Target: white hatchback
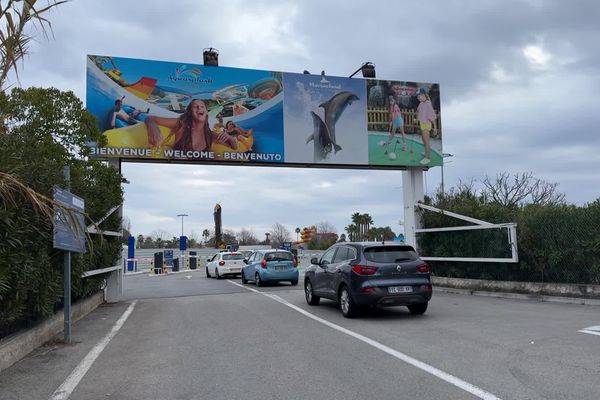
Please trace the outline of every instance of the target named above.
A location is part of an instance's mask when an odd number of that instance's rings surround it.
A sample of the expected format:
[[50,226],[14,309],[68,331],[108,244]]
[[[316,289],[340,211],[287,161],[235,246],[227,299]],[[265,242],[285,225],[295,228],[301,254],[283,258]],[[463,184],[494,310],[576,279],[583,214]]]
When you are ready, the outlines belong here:
[[242,269],[245,265],[244,260],[244,255],[239,252],[221,252],[214,255],[206,264],[206,277],[209,278],[213,276],[218,279],[220,279],[225,276],[231,276],[240,275]]

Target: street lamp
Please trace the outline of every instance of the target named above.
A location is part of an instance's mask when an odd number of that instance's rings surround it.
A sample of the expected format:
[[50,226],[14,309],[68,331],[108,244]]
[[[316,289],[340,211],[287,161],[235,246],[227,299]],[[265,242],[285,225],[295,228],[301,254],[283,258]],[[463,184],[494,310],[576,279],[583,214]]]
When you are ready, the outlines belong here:
[[203,61],[205,66],[218,66],[218,60],[219,54],[218,50],[211,47],[211,48],[204,49],[203,54]]
[[181,217],[181,221],[182,227],[181,232],[181,236],[184,236],[184,217],[190,216],[187,214],[178,214],[177,217]]
[[364,78],[374,78],[376,77],[375,66],[376,65],[371,62],[365,62],[353,73],[348,77],[351,78],[355,75],[360,71],[362,71],[362,74]]
[[[445,195],[444,180],[444,166],[445,162],[443,160],[441,167],[441,187],[442,195]],[[442,153],[443,159],[452,157],[455,155],[448,153]]]

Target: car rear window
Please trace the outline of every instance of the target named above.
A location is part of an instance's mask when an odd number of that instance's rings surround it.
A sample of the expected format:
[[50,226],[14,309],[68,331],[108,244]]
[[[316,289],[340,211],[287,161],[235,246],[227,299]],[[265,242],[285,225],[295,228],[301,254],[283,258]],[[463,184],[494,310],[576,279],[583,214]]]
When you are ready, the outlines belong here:
[[369,261],[380,263],[392,263],[396,262],[416,260],[419,257],[412,247],[406,246],[381,246],[379,247],[370,247],[365,249],[364,252],[365,258]]
[[237,254],[224,254],[222,258],[224,259],[222,260],[242,260],[244,259],[244,255],[240,253],[241,254],[235,253]]
[[265,260],[268,261],[293,261],[293,256],[291,253],[285,252],[272,252],[270,253],[266,253],[265,256]]

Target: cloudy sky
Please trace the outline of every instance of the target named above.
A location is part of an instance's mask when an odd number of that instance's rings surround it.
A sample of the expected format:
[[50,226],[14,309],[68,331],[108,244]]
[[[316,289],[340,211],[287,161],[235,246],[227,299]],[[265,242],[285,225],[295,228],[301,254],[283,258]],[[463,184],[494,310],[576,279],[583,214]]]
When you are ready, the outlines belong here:
[[[531,172],[538,178],[558,183],[568,202],[581,205],[600,197],[600,114],[596,100],[600,89],[600,3],[596,0],[461,0],[413,1],[389,0],[239,1],[74,0],[49,14],[55,36],[46,41],[40,36],[33,45],[20,73],[22,86],[54,86],[85,98],[85,54],[96,54],[201,64],[204,47],[218,48],[222,66],[293,72],[325,70],[328,75],[348,76],[367,60],[376,63],[377,78],[441,83],[444,151],[454,155],[444,169],[446,189],[461,181],[477,180],[504,172]],[[175,215],[186,212],[185,234],[200,234],[204,228],[212,228],[212,208],[217,201],[222,204],[224,228],[238,231],[245,226],[261,238],[276,221],[292,229],[326,221],[334,225],[341,234],[354,212],[369,213],[377,226],[390,226],[396,232],[402,231],[402,172],[392,171],[202,166],[124,163],[122,172],[132,183],[126,186],[125,215],[131,220],[133,234],[148,234],[159,228],[177,236],[181,230],[181,220]],[[434,193],[440,182],[441,168],[433,168],[425,174],[427,193]]]

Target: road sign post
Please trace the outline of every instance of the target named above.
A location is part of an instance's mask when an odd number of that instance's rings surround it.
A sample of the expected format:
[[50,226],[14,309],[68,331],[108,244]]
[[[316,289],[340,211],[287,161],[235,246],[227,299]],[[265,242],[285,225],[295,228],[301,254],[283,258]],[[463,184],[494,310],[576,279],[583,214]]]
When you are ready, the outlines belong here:
[[64,274],[63,278],[64,290],[64,341],[69,344],[71,341],[71,329],[72,325],[71,318],[71,251],[85,253],[85,227],[83,214],[85,209],[85,204],[83,199],[70,193],[70,170],[68,166],[63,171],[66,184],[66,191],[55,186],[53,199],[62,207],[55,207],[54,214],[53,243],[53,248],[64,250]]

